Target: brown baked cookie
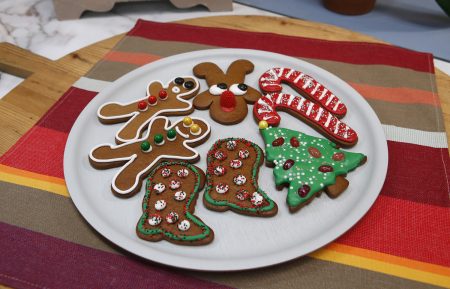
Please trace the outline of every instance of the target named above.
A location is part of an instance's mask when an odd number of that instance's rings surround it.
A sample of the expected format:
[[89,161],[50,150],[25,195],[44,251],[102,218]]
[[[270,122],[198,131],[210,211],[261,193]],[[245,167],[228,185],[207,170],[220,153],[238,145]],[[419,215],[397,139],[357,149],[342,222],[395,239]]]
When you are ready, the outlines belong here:
[[141,137],[152,118],[158,115],[170,116],[177,115],[186,115],[191,113],[194,109],[191,103],[186,100],[196,95],[200,87],[198,81],[193,77],[177,77],[169,81],[165,86],[159,81],[152,81],[147,88],[147,96],[128,103],[109,102],[104,104],[98,109],[97,114],[100,122],[107,124],[112,124],[126,122],[116,134],[116,143],[122,143],[136,140]]
[[138,236],[142,239],[155,242],[164,239],[175,244],[186,245],[204,245],[210,243],[214,237],[214,232],[201,219],[194,215],[195,207],[199,192],[202,190],[205,182],[205,176],[202,170],[194,166],[184,162],[163,162],[152,171],[147,179],[146,190],[142,205],[143,213],[137,225],[136,230]]
[[89,155],[89,160],[92,166],[97,169],[107,169],[115,167],[122,167],[112,180],[111,188],[113,193],[120,197],[130,197],[137,193],[141,187],[141,181],[154,166],[159,162],[165,160],[182,160],[188,162],[196,162],[199,158],[199,153],[192,148],[206,141],[210,134],[210,127],[207,122],[199,118],[194,118],[186,117],[172,125],[166,117],[157,117],[152,119],[145,137],[134,141],[118,145],[102,144],[92,149]]
[[246,116],[248,112],[247,103],[254,104],[261,95],[257,90],[249,86],[244,83],[246,74],[251,73],[254,68],[254,64],[247,60],[239,59],[230,64],[225,74],[216,64],[209,62],[201,63],[195,66],[193,70],[195,76],[206,79],[209,89],[196,96],[194,100],[194,105],[196,109],[204,110],[209,109],[211,118],[219,123],[227,125],[235,124],[241,122]]
[[277,206],[258,185],[258,175],[259,169],[264,161],[264,154],[259,146],[245,139],[232,138],[218,140],[208,152],[207,165],[207,184],[204,195],[203,202],[208,209],[219,211],[231,210],[241,214],[267,217],[274,216],[277,212]]

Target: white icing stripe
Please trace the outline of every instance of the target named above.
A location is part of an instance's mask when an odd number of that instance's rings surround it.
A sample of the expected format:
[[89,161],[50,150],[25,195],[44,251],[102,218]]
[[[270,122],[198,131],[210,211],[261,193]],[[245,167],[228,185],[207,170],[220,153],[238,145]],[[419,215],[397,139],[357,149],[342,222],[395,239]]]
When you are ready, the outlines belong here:
[[293,69],[289,69],[291,70],[284,76],[287,78],[289,78],[292,74],[294,71]]
[[278,78],[279,77],[281,77],[284,71],[284,68],[279,68]]
[[310,102],[306,112],[306,115],[309,116],[312,110],[312,108],[314,104],[313,102]]
[[300,111],[303,104],[305,100],[306,99],[302,97],[298,97],[300,98],[299,104],[297,106],[297,110]]
[[447,136],[445,132],[433,132],[418,130],[407,128],[399,127],[391,125],[383,124],[382,126],[384,130],[387,139],[391,141],[401,142],[406,143],[419,145],[431,147],[436,148],[448,148]]
[[333,132],[335,135],[337,134],[339,130],[339,126],[341,122],[338,120],[337,121],[335,125],[335,128]]
[[331,94],[328,98],[328,99],[325,104],[327,107],[329,105],[334,98],[335,97],[334,94]]
[[333,108],[334,112],[335,111],[337,110],[339,105],[339,104],[342,102],[338,100]]
[[324,125],[327,129],[329,125],[332,118],[332,114],[327,112],[328,114],[327,120],[326,121]]
[[348,138],[348,132],[350,128],[347,126],[345,127],[344,138]]
[[305,83],[302,88],[305,89],[308,87],[312,80],[310,79],[308,79]]
[[[90,151],[89,156],[94,162],[103,163],[107,163],[119,161],[129,161],[114,175],[111,186],[112,185],[113,189],[116,193],[124,195],[128,194],[134,190],[140,183],[140,179],[143,174],[148,171],[163,158],[169,159],[192,160],[198,158],[198,152],[192,148],[187,144],[191,143],[195,143],[209,136],[210,131],[210,127],[209,123],[202,119],[196,117],[192,117],[192,121],[202,121],[207,127],[207,131],[195,138],[191,139],[187,139],[183,141],[183,146],[187,149],[194,153],[192,154],[194,155],[186,157],[170,155],[160,155],[153,160],[149,165],[137,174],[133,185],[129,188],[125,190],[120,190],[116,185],[116,179],[127,167],[133,163],[137,156],[136,154],[132,154],[131,156],[119,158],[103,159],[98,159],[93,156],[93,151],[102,146],[108,146],[113,149],[114,149],[129,145],[133,143],[141,142],[149,138],[150,129],[147,130],[146,134],[142,138],[118,145],[111,146],[110,144],[101,144],[95,147]],[[166,131],[174,127],[177,129],[177,126],[182,123],[183,120],[178,121],[171,126],[169,126],[169,121],[167,117],[160,116],[153,118],[149,124],[149,127],[151,127],[154,121],[158,119],[164,119],[165,123],[164,128]]]
[[296,83],[305,75],[302,73],[300,73],[294,81],[294,83]]
[[279,95],[278,93],[278,98],[276,100],[276,104],[280,104],[283,96],[285,94],[280,93]]
[[295,97],[294,95],[290,95],[288,100],[287,105],[291,105],[291,104]]
[[312,91],[311,94],[314,95],[317,91],[319,87],[320,89],[321,84],[319,83],[317,83],[315,87]]
[[319,121],[320,117],[322,116],[323,112],[324,111],[322,107],[319,107],[318,113],[317,114],[315,118],[315,121]]
[[98,80],[86,77],[81,77],[80,79],[75,82],[72,86],[78,88],[95,92],[99,92],[108,86],[111,82],[100,80]]
[[324,88],[324,91],[323,89],[321,96],[320,94],[319,100],[322,100],[325,96],[328,91],[328,89]]

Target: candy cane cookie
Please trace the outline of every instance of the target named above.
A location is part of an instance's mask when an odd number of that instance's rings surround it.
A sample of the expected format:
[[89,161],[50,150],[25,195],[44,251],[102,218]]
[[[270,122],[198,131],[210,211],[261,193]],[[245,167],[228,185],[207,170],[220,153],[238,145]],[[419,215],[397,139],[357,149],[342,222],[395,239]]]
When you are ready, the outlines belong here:
[[[172,125],[166,117],[161,116],[152,119],[149,124],[149,128],[144,138],[118,145],[102,144],[95,147],[89,152],[89,160],[91,165],[97,169],[107,169],[115,167],[122,167],[113,178],[111,184],[111,190],[117,196],[126,198],[130,197],[139,192],[141,185],[141,181],[160,161],[175,160],[181,160],[185,162],[196,162],[199,158],[199,153],[192,148],[206,141],[210,134],[210,125],[205,121],[199,118],[190,117],[186,117]],[[170,183],[171,189],[177,189],[180,185],[174,180]],[[161,186],[159,190],[164,191],[167,187]]]
[[282,93],[270,93],[262,97],[254,104],[253,111],[255,118],[259,121],[265,120],[270,126],[278,126],[281,119],[276,110],[285,111],[301,119],[321,132],[331,140],[336,143],[344,147],[349,147],[354,145],[358,142],[358,137],[356,132],[346,124],[321,106],[300,96]]
[[271,68],[261,75],[259,82],[260,89],[266,93],[282,92],[282,83],[286,83],[303,96],[322,105],[322,107],[336,116],[336,117],[341,118],[346,115],[347,109],[344,103],[326,87],[310,76],[294,69],[286,68]]
[[[203,189],[205,182],[205,176],[202,170],[197,167],[185,162],[176,161],[172,162],[164,162],[157,166],[150,174],[147,180],[146,187],[146,191],[142,205],[142,215],[137,223],[136,230],[138,237],[142,239],[154,242],[159,241],[164,239],[172,243],[182,245],[204,245],[209,243],[213,240],[214,236],[213,230],[206,225],[200,218],[194,215],[195,207],[199,192]],[[172,186],[175,182],[177,186]],[[165,190],[161,190],[164,186]]]

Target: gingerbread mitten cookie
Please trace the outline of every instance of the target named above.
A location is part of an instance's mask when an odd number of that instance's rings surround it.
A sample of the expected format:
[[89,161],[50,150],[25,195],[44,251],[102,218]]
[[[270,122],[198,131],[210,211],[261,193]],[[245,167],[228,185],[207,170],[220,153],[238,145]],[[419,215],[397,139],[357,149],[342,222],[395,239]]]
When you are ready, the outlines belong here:
[[176,244],[185,245],[202,245],[210,243],[214,237],[214,233],[201,219],[194,215],[194,212],[198,194],[203,188],[205,181],[204,173],[198,168],[185,162],[163,162],[154,169],[150,174],[147,181],[145,194],[142,205],[143,213],[137,225],[136,230],[138,236],[144,240],[153,241],[159,241],[163,239]]
[[275,164],[273,172],[275,177],[275,183],[277,186],[288,185],[287,203],[291,212],[298,210],[310,202],[324,190],[331,198],[337,197],[348,187],[349,183],[345,178],[346,174],[365,163],[367,158],[364,154],[348,152],[338,149],[334,143],[322,138],[313,137],[297,131],[283,128],[276,128],[268,127],[268,123],[262,120],[259,124],[260,130],[266,145],[266,161]]
[[191,113],[194,109],[191,103],[186,100],[196,95],[199,89],[199,82],[193,77],[176,77],[164,85],[159,81],[154,81],[149,84],[147,88],[147,96],[128,103],[108,102],[101,106],[97,112],[98,117],[101,122],[107,124],[126,122],[116,134],[116,143],[122,143],[136,140],[141,137],[153,117],[160,115],[168,116],[175,115],[186,115]]
[[199,158],[199,153],[192,148],[206,141],[210,134],[210,127],[207,122],[199,118],[193,118],[187,117],[170,126],[169,120],[165,117],[156,117],[150,122],[148,131],[144,137],[140,139],[119,145],[102,144],[92,149],[89,155],[89,161],[94,168],[101,169],[106,169],[114,167],[122,167],[119,171],[113,178],[111,186],[112,192],[118,196],[123,197],[130,197],[139,191],[141,187],[141,181],[152,168],[159,162],[165,160],[183,160],[187,162],[196,162]]
[[[253,108],[253,114],[258,121],[262,120],[267,121],[269,125],[275,126],[279,125],[281,118],[277,111],[284,111],[293,115],[319,131],[332,141],[342,146],[347,147],[355,145],[358,140],[357,132],[338,118],[345,116],[347,110],[346,106],[330,91],[310,76],[295,70],[286,68],[274,68],[267,71],[260,77],[259,84],[261,89],[267,93],[256,102]],[[281,82],[286,82],[291,86],[303,95],[294,95],[280,92],[282,89]]]
[[259,169],[264,160],[264,156],[263,152],[259,146],[247,140],[238,138],[219,139],[208,152],[207,163],[207,184],[204,195],[203,201],[206,207],[212,210],[221,211],[232,210],[238,213],[247,215],[268,217],[273,216],[277,213],[277,206],[258,185],[258,177]]
[[209,89],[198,94],[194,100],[194,105],[196,109],[204,110],[209,109],[211,118],[219,123],[227,125],[239,123],[246,117],[248,112],[247,103],[255,103],[261,95],[257,90],[249,86],[244,83],[246,74],[251,73],[255,67],[250,61],[241,59],[230,64],[225,74],[216,64],[209,62],[201,63],[195,66],[193,70],[195,76],[206,79]]

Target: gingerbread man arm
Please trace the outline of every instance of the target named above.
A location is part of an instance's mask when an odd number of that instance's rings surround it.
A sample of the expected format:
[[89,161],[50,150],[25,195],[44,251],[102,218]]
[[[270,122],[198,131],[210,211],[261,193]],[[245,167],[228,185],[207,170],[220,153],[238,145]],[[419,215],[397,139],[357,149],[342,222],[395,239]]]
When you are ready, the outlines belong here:
[[128,120],[138,113],[136,109],[138,102],[145,100],[145,97],[136,101],[124,104],[116,102],[110,102],[103,105],[98,109],[97,114],[99,121],[106,124],[120,122]]

